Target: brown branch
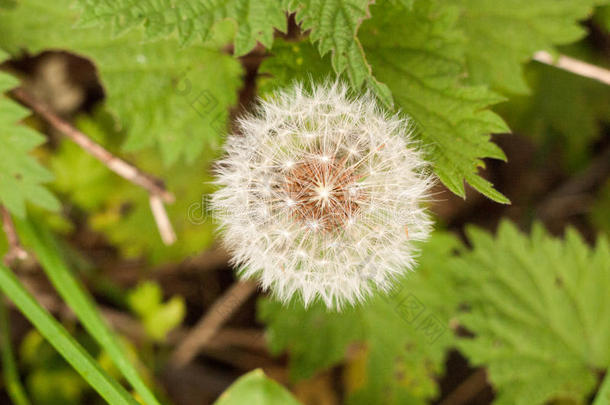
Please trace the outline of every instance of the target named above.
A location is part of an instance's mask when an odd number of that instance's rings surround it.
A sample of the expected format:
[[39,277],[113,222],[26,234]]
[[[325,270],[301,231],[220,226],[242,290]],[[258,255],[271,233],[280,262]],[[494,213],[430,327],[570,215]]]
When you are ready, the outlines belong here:
[[179,368],[184,366],[190,362],[197,354],[201,348],[207,344],[220,328],[228,319],[256,290],[256,283],[249,281],[245,282],[236,282],[217,300],[207,312],[178,345],[171,357],[170,361],[174,367]]
[[556,60],[550,53],[543,51],[539,51],[534,55],[533,59],[537,61],[572,73],[581,76],[593,79],[605,84],[610,85],[610,70],[605,69],[561,54]]
[[485,369],[478,369],[465,380],[441,402],[439,405],[460,405],[470,403],[475,396],[484,389],[487,383],[487,377]]
[[151,197],[151,208],[162,239],[165,244],[171,244],[175,242],[175,235],[162,202],[171,203],[175,200],[174,195],[164,187],[162,180],[144,172],[132,164],[114,155],[102,146],[94,141],[82,132],[53,112],[51,108],[29,94],[22,88],[18,88],[11,92],[12,96],[41,117],[53,127],[70,139],[114,172],[125,179],[147,190]]
[[21,88],[17,88],[10,93],[19,101],[36,113],[51,125],[105,165],[111,170],[127,180],[145,189],[151,194],[160,196],[166,202],[171,204],[174,200],[173,195],[165,189],[162,181],[149,174],[145,173],[133,165],[117,157],[66,121],[53,112],[49,107],[36,99]]
[[267,348],[263,330],[258,329],[236,328],[227,327],[219,330],[215,335],[213,340],[210,340],[207,346],[212,347],[222,347],[233,346],[252,350],[265,351]]
[[9,248],[3,259],[3,261],[6,266],[11,266],[17,259],[22,260],[27,258],[27,253],[23,247],[22,247],[10,214],[4,206],[0,205],[0,214],[2,219],[3,229],[6,236]]

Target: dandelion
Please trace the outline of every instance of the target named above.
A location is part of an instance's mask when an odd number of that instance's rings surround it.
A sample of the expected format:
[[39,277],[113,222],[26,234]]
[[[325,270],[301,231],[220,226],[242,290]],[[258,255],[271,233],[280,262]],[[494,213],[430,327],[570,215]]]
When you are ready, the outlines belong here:
[[316,85],[309,91],[297,84],[291,89],[275,93],[267,100],[260,101],[257,111],[238,120],[241,134],[230,136],[226,143],[226,155],[217,165],[217,184],[222,187],[212,196],[212,207],[219,222],[225,243],[243,278],[257,278],[262,286],[284,302],[299,294],[306,306],[315,299],[321,299],[329,308],[340,309],[345,303],[354,304],[364,300],[377,290],[388,291],[394,280],[413,267],[416,254],[415,241],[426,240],[432,224],[422,205],[428,196],[432,179],[411,135],[409,120],[384,113],[371,94],[353,98],[342,83]]

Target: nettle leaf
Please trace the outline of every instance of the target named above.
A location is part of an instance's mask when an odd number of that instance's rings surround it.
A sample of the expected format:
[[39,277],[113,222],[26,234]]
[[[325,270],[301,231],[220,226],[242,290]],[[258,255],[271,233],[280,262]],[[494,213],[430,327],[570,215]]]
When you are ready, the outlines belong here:
[[574,230],[568,230],[564,241],[550,237],[541,226],[536,226],[530,237],[523,236],[513,225],[506,222],[500,225],[496,238],[481,230],[469,229],[468,234],[473,250],[464,252],[458,261],[453,273],[460,283],[460,294],[465,300],[470,311],[459,318],[460,324],[475,334],[474,338],[460,340],[458,346],[473,364],[486,366],[490,378],[498,393],[496,404],[542,404],[552,399],[569,399],[581,404],[596,386],[596,371],[601,372],[610,365],[610,296],[607,291],[610,284],[610,244],[606,238],[599,238],[596,248],[589,248]]
[[306,41],[298,42],[289,42],[277,38],[271,51],[272,57],[266,58],[261,64],[259,68],[258,85],[259,91],[263,96],[268,93],[280,88],[288,86],[295,81],[299,81],[307,85],[311,82],[315,83],[319,83],[332,78],[333,71],[328,54],[322,58],[311,43]]
[[500,102],[502,98],[482,87],[462,86],[459,81],[464,74],[462,36],[456,27],[457,9],[432,2],[416,2],[412,12],[386,4],[372,8],[373,18],[365,22],[360,31],[363,45],[376,77],[388,85],[398,106],[414,118],[421,130],[419,134],[428,150],[430,159],[439,178],[451,191],[460,196],[465,197],[464,180],[481,193],[498,202],[509,203],[508,199],[493,188],[492,184],[478,175],[478,169],[485,166],[481,158],[506,159],[500,148],[490,141],[490,133],[508,132],[509,128],[498,115],[488,109],[490,105]]
[[184,2],[177,2],[173,0],[122,0],[118,1],[108,0],[78,0],[84,10],[79,24],[86,26],[113,25],[115,33],[121,33],[134,26],[145,25],[147,37],[154,38],[166,37],[176,31],[182,44],[191,42],[196,36],[204,42],[212,40],[214,27],[217,22],[228,19],[233,21],[237,26],[234,43],[236,56],[244,55],[254,48],[257,42],[269,48],[273,41],[274,28],[286,32],[286,17],[282,9],[280,0],[215,0],[209,1],[199,0]]
[[289,391],[273,380],[268,378],[261,369],[257,369],[246,374],[235,381],[220,397],[213,405],[240,405],[244,404],[255,405],[300,405],[300,403],[293,397]]
[[607,0],[600,0],[599,5],[602,6],[596,9],[594,17],[594,21],[598,24],[608,33],[610,33],[610,2]]
[[587,31],[577,22],[589,17],[593,6],[600,0],[505,0],[499,5],[497,0],[451,0],[452,4],[460,5],[461,11],[459,26],[466,33],[467,43],[466,52],[469,76],[475,84],[490,84],[493,88],[510,93],[528,93],[528,87],[523,77],[522,64],[531,59],[536,51],[543,50],[555,51],[553,46],[573,42],[584,36]]
[[352,87],[359,90],[364,83],[373,90],[382,102],[388,106],[392,106],[392,94],[386,85],[376,80],[372,75],[371,68],[366,60],[365,53],[356,35],[363,20],[370,17],[368,9],[370,1],[366,0],[284,0],[289,11],[296,12],[296,20],[300,23],[303,30],[311,30],[310,35],[311,41],[316,42],[322,56],[330,52],[332,65],[337,74],[346,73]]
[[[0,70],[0,201],[11,213],[24,218],[26,209],[26,201],[50,210],[59,210],[60,202],[41,184],[53,180],[53,175],[36,160],[30,153],[36,146],[45,142],[45,137],[19,122],[30,114],[29,110],[22,107],[8,98],[3,94],[19,84],[18,80]],[[0,63],[9,56],[0,50]]]
[[38,52],[45,49],[64,49],[92,59],[100,71],[102,82],[106,89],[108,108],[115,113],[128,130],[129,135],[124,146],[125,150],[138,150],[155,145],[160,149],[164,161],[168,166],[183,157],[190,163],[200,155],[205,146],[213,147],[219,143],[226,130],[229,107],[236,103],[242,68],[233,57],[212,47],[197,46],[181,47],[176,39],[170,38],[153,42],[147,41],[143,29],[133,29],[118,37],[114,37],[108,30],[99,27],[85,28],[76,28],[77,14],[70,6],[72,0],[62,0],[51,5],[43,0],[24,0],[12,11],[0,14],[0,46],[14,54],[26,49],[31,52]]
[[445,355],[454,338],[448,326],[457,299],[451,286],[437,269],[442,266],[458,243],[456,239],[445,234],[437,234],[424,246],[419,268],[397,284],[396,290],[388,296],[380,294],[365,305],[344,309],[341,313],[331,312],[321,305],[314,305],[306,310],[300,303],[292,302],[287,307],[276,301],[264,300],[259,303],[259,315],[266,324],[269,347],[273,354],[289,351],[291,377],[296,380],[311,377],[318,371],[334,366],[344,361],[349,350],[360,347],[364,349],[359,357],[351,360],[347,370],[346,377],[350,404],[422,404],[439,393],[434,377],[443,371]]

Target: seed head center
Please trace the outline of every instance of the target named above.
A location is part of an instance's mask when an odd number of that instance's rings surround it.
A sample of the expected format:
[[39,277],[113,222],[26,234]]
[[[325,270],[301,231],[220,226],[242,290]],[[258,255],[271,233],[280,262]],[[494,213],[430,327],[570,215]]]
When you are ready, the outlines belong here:
[[325,159],[308,157],[292,165],[285,173],[283,189],[287,196],[288,205],[294,218],[309,226],[313,229],[327,232],[345,226],[354,217],[363,201],[364,192],[354,192],[357,188],[357,177],[354,168],[346,164],[347,158],[328,157],[324,155]]

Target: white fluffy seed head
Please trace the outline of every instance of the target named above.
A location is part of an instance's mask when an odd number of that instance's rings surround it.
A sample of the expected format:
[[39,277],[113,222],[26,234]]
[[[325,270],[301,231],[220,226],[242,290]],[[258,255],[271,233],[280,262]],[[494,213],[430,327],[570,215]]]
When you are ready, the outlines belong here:
[[328,308],[340,309],[345,303],[354,304],[365,299],[375,290],[388,291],[395,279],[413,267],[416,251],[413,242],[427,239],[432,224],[423,207],[433,181],[412,139],[409,121],[398,116],[389,116],[380,109],[373,96],[369,94],[355,98],[349,95],[347,87],[340,83],[327,83],[307,92],[301,84],[274,94],[270,99],[261,101],[255,113],[239,119],[240,134],[230,136],[226,143],[226,156],[217,164],[217,184],[222,187],[212,195],[212,206],[222,231],[225,243],[244,278],[258,278],[263,288],[271,290],[280,300],[287,301],[298,294],[306,304],[320,297]]

